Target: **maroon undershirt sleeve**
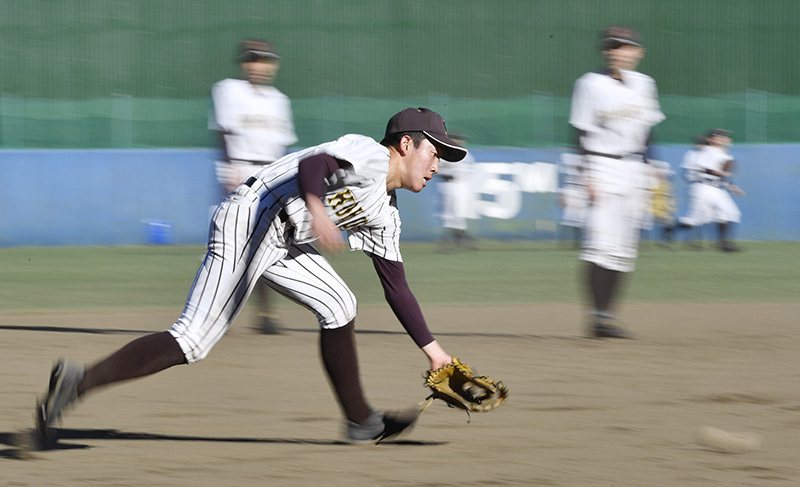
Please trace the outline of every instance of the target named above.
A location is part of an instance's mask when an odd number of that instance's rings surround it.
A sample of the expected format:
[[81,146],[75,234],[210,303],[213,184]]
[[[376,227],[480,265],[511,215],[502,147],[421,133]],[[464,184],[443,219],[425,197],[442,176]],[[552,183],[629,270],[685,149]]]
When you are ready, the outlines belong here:
[[404,269],[402,262],[388,260],[373,254],[368,254],[371,258],[384,290],[386,300],[402,325],[412,339],[420,348],[432,342],[434,338],[429,329],[423,316],[421,309],[406,280]]
[[321,198],[325,191],[325,179],[329,177],[346,162],[338,160],[332,156],[324,153],[320,153],[301,160],[298,166],[298,180],[301,193],[301,197],[305,198],[305,193],[311,193]]

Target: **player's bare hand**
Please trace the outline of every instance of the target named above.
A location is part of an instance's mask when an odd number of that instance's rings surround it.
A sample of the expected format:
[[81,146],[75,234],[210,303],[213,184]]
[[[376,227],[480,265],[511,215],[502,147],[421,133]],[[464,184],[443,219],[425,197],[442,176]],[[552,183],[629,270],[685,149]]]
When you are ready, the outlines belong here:
[[586,191],[588,196],[588,200],[590,205],[595,203],[596,198],[596,191],[595,191],[593,186],[587,183],[586,187]]
[[317,237],[317,243],[320,248],[327,253],[338,254],[343,252],[345,245],[341,230],[333,224],[333,222],[326,216],[323,218],[313,220],[312,227],[314,233]]
[[738,196],[746,196],[746,194],[744,190],[743,190],[739,187],[735,185],[729,185],[729,190],[733,195]]
[[344,249],[345,244],[342,232],[333,222],[327,214],[321,201],[313,195],[306,195],[306,205],[312,217],[312,230],[317,238],[317,245],[324,251],[330,253],[337,254],[341,253]]

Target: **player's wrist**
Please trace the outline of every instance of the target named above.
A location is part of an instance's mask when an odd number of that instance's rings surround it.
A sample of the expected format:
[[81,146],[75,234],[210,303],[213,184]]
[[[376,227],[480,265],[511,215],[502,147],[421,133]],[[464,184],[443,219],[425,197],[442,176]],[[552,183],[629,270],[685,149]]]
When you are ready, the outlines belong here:
[[444,365],[446,365],[452,362],[452,356],[446,353],[439,343],[435,340],[422,347],[423,352],[427,355],[431,365],[431,370],[434,370]]

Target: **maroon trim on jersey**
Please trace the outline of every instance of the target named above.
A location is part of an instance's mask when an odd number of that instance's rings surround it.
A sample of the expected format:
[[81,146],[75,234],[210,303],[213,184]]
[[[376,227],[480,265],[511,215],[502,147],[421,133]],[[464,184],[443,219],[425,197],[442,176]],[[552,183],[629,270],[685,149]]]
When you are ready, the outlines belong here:
[[301,195],[305,200],[305,194],[310,193],[321,199],[325,191],[325,179],[329,177],[338,169],[347,163],[344,161],[340,161],[330,155],[324,153],[320,153],[301,160],[298,167],[298,178]]
[[406,279],[402,262],[388,260],[373,254],[368,254],[371,258],[384,290],[386,300],[396,316],[411,338],[421,348],[435,340],[427,325],[418,302],[410,289]]

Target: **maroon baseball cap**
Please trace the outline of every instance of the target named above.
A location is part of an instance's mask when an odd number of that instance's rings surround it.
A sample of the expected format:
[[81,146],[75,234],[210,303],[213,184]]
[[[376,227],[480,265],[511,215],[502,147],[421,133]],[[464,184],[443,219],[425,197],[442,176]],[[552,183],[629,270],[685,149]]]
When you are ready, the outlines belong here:
[[267,40],[251,38],[241,41],[239,48],[239,62],[252,62],[264,60],[280,60],[281,58],[278,54],[274,44]]
[[617,45],[624,44],[640,47],[643,47],[642,40],[639,32],[632,28],[620,25],[613,25],[608,27],[603,31],[602,38],[602,42],[604,49]]
[[393,134],[405,132],[423,132],[430,141],[441,149],[440,157],[446,161],[457,162],[463,159],[468,153],[467,149],[458,144],[448,136],[444,121],[439,114],[429,109],[420,107],[421,108],[406,108],[391,117],[387,125],[384,140]]

